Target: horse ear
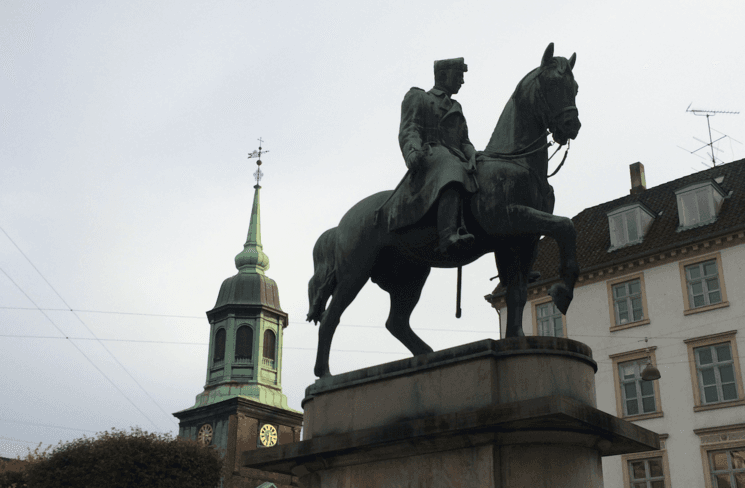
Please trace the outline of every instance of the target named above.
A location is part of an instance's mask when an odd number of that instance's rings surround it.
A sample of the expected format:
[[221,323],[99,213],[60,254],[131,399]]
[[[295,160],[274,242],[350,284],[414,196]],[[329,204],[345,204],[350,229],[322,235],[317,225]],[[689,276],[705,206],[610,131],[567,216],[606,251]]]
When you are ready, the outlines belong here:
[[573,69],[574,66],[576,61],[576,53],[573,53],[569,60],[570,69],[571,68]]
[[543,57],[541,63],[541,67],[544,67],[548,65],[551,60],[552,62],[554,50],[554,44],[550,43],[546,49],[543,55]]

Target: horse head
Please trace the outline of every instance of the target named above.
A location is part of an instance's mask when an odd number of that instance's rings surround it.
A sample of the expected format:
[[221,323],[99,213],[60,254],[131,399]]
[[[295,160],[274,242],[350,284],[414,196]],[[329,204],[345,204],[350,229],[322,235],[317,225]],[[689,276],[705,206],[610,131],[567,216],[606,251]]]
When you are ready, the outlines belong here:
[[560,144],[566,144],[569,139],[575,139],[581,126],[575,101],[578,90],[578,85],[575,80],[572,72],[576,59],[576,52],[569,59],[553,56],[554,45],[550,42],[543,55],[542,60],[535,77],[537,101],[537,108],[545,126],[552,134],[555,141]]

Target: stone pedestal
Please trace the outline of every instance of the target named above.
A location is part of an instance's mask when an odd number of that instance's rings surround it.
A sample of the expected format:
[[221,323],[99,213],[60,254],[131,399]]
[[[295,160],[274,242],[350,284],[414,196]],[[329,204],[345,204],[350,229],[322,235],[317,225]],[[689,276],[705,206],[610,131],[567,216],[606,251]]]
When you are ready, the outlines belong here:
[[243,466],[299,476],[301,484],[308,488],[347,487],[351,488],[438,487],[548,488],[569,487],[598,488],[603,486],[601,457],[659,449],[659,437],[654,433],[596,409],[594,375],[597,369],[588,346],[572,340],[543,336],[481,341],[318,380],[306,390],[303,441],[263,450],[243,453]]

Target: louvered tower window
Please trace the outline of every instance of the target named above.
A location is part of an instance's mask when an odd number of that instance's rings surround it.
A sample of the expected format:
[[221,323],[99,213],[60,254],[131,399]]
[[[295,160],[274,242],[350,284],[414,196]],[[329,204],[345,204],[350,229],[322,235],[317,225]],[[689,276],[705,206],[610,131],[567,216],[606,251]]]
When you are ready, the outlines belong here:
[[213,365],[218,365],[218,363],[222,363],[224,361],[225,353],[226,333],[224,328],[220,328],[217,332],[215,336],[214,352],[213,357]]
[[269,366],[273,369],[275,367],[276,353],[276,336],[274,332],[270,330],[266,330],[264,334],[263,353],[263,364]]
[[238,328],[236,335],[235,360],[241,362],[250,362],[252,358],[253,332],[250,326],[245,325]]

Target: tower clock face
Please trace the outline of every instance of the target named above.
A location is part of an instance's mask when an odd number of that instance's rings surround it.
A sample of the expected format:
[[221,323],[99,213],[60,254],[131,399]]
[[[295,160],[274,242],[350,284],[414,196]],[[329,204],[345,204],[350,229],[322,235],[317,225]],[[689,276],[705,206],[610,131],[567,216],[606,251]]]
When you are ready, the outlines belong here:
[[277,430],[273,425],[269,424],[264,424],[260,430],[259,437],[261,444],[265,447],[269,447],[274,446],[277,442]]
[[210,424],[205,424],[200,427],[197,435],[197,439],[200,443],[204,445],[208,445],[211,443],[213,435],[213,430]]

